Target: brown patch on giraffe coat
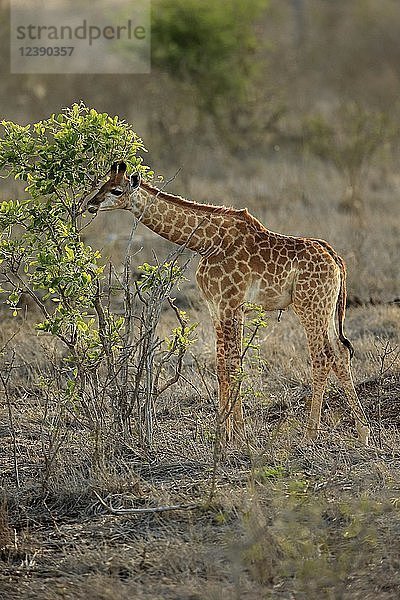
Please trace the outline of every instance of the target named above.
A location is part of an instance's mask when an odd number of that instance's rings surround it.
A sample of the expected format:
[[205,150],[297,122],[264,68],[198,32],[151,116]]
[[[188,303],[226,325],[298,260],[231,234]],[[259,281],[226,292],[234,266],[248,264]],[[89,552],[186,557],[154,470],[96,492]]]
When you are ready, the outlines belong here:
[[221,290],[223,290],[227,288],[231,285],[232,281],[232,275],[230,274],[228,275],[224,275],[220,281],[221,283]]
[[224,247],[228,247],[234,244],[235,242],[235,237],[230,234],[225,234],[223,238],[223,241]]
[[234,271],[237,267],[237,261],[232,257],[229,258],[224,260],[222,264],[222,268],[223,268],[225,272],[230,273]]
[[235,284],[238,284],[241,280],[242,282],[243,276],[240,272],[236,271],[232,273],[232,280],[233,280]]
[[204,235],[208,238],[213,238],[216,234],[216,228],[212,225],[207,225],[204,230]]
[[188,237],[190,236],[193,231],[193,230],[190,226],[186,225],[182,228],[182,234]]
[[250,267],[253,272],[259,275],[261,275],[266,272],[266,267],[264,262],[260,260],[259,256],[252,256],[250,259]]
[[187,218],[187,224],[192,228],[194,228],[196,225],[196,219],[194,215],[189,215]]

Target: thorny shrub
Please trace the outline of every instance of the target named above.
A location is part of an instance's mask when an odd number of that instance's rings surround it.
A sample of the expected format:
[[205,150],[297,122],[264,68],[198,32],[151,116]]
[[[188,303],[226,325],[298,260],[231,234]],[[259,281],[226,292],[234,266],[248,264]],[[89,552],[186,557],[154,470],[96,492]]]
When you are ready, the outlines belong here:
[[[142,276],[133,286],[129,256],[126,261],[124,278],[115,284],[124,298],[124,315],[112,311],[110,299],[112,267],[108,268],[99,251],[85,243],[82,233],[88,223],[84,209],[85,199],[107,173],[113,160],[123,159],[131,169],[149,178],[153,174],[136,153],[146,151],[143,143],[128,123],[88,108],[80,103],[37,123],[23,126],[9,121],[2,121],[3,133],[0,140],[0,169],[3,176],[26,181],[25,193],[18,199],[5,200],[0,206],[0,295],[15,317],[21,312],[21,294],[28,295],[36,304],[42,316],[35,326],[39,334],[52,336],[60,341],[62,349],[57,367],[58,373],[46,387],[54,405],[76,417],[93,433],[96,457],[102,456],[108,441],[118,433],[131,436],[147,447],[152,443],[152,417],[155,399],[179,378],[184,353],[192,341],[193,325],[188,324],[186,316],[176,308],[171,297],[172,288],[184,277],[176,256],[166,263],[141,266]],[[164,303],[170,303],[178,323],[166,340],[159,339],[156,330]]]

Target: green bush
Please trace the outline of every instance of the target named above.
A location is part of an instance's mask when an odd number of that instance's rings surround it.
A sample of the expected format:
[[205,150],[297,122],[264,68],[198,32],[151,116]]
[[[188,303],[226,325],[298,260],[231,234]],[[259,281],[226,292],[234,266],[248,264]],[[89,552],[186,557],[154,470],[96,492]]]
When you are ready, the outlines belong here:
[[152,7],[152,62],[154,66],[166,71],[177,81],[186,81],[194,86],[198,94],[201,108],[215,114],[221,104],[242,102],[245,98],[248,87],[260,66],[254,59],[258,44],[255,25],[261,13],[268,5],[268,0],[234,0],[219,2],[210,0],[155,0]]
[[[145,174],[149,171],[136,155],[137,151],[145,149],[141,140],[128,124],[115,117],[100,113],[81,104],[76,104],[62,112],[38,123],[24,126],[11,122],[2,121],[3,135],[0,141],[0,169],[5,175],[26,181],[27,199],[4,201],[0,207],[0,259],[6,266],[3,275],[10,291],[7,302],[15,313],[18,309],[19,296],[23,292],[31,294],[41,308],[44,320],[36,327],[61,337],[68,347],[81,348],[83,360],[97,355],[99,342],[98,332],[90,315],[97,297],[99,281],[103,268],[99,263],[100,253],[81,241],[80,232],[85,223],[82,208],[83,199],[102,175],[106,174],[111,164],[118,156]],[[53,309],[44,303],[47,299],[52,301]]]
[[[145,150],[142,141],[127,123],[78,103],[40,123],[25,126],[3,121],[3,134],[0,140],[0,170],[3,175],[26,181],[25,197],[3,201],[0,207],[0,290],[0,295],[16,317],[20,313],[20,294],[27,294],[36,304],[42,316],[35,329],[42,334],[52,335],[62,343],[60,361],[51,366],[59,376],[46,379],[45,393],[51,396],[53,406],[78,416],[95,435],[97,457],[101,440],[108,439],[117,431],[126,434],[132,431],[130,420],[133,413],[138,414],[136,431],[141,442],[151,445],[153,404],[156,398],[179,378],[184,353],[191,342],[192,328],[183,314],[174,306],[170,294],[174,285],[182,279],[182,271],[174,261],[154,267],[144,264],[142,278],[135,291],[130,284],[130,256],[126,256],[123,280],[111,285],[111,274],[106,278],[103,274],[105,266],[99,251],[85,243],[82,233],[87,224],[85,209],[86,195],[97,186],[115,160],[122,160],[147,178],[153,174],[136,153]],[[166,341],[158,339],[156,329],[164,301],[169,301],[175,312],[177,326]],[[118,288],[125,307],[123,316],[111,310],[111,292]]]

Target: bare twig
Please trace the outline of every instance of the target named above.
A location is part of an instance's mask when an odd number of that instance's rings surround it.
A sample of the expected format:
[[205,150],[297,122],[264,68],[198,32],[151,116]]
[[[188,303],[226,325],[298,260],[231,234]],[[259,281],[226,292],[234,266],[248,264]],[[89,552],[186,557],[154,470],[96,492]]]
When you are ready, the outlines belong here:
[[93,488],[93,492],[99,501],[102,506],[107,509],[108,512],[115,515],[125,515],[130,514],[134,515],[153,514],[165,512],[169,511],[182,510],[193,510],[201,508],[201,504],[183,504],[171,505],[155,507],[141,508],[123,509],[124,508],[117,509],[106,503],[97,492]]
[[400,355],[400,351],[398,346],[392,347],[388,339],[379,350],[376,344],[375,346],[379,351],[379,365],[378,382],[377,395],[378,417],[378,442],[381,450],[383,446],[382,437],[382,386],[384,375],[391,370],[398,360]]
[[0,380],[2,384],[7,405],[10,428],[12,438],[13,452],[13,456],[14,472],[17,488],[20,488],[19,470],[17,454],[17,442],[11,400],[9,393],[8,385],[15,357],[15,350],[13,350],[11,360],[7,366],[5,373],[0,369]]

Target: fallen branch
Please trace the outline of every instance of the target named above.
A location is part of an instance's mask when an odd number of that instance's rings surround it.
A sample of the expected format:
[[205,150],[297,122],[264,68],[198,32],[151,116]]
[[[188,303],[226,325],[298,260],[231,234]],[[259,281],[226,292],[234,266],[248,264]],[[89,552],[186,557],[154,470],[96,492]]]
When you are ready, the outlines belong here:
[[143,508],[139,508],[125,509],[124,508],[116,509],[110,505],[105,502],[94,489],[93,492],[103,507],[107,509],[111,514],[118,515],[134,514],[135,515],[160,513],[169,511],[178,510],[191,510],[195,509],[200,508],[200,504],[191,504],[183,505],[183,504],[164,506]]

